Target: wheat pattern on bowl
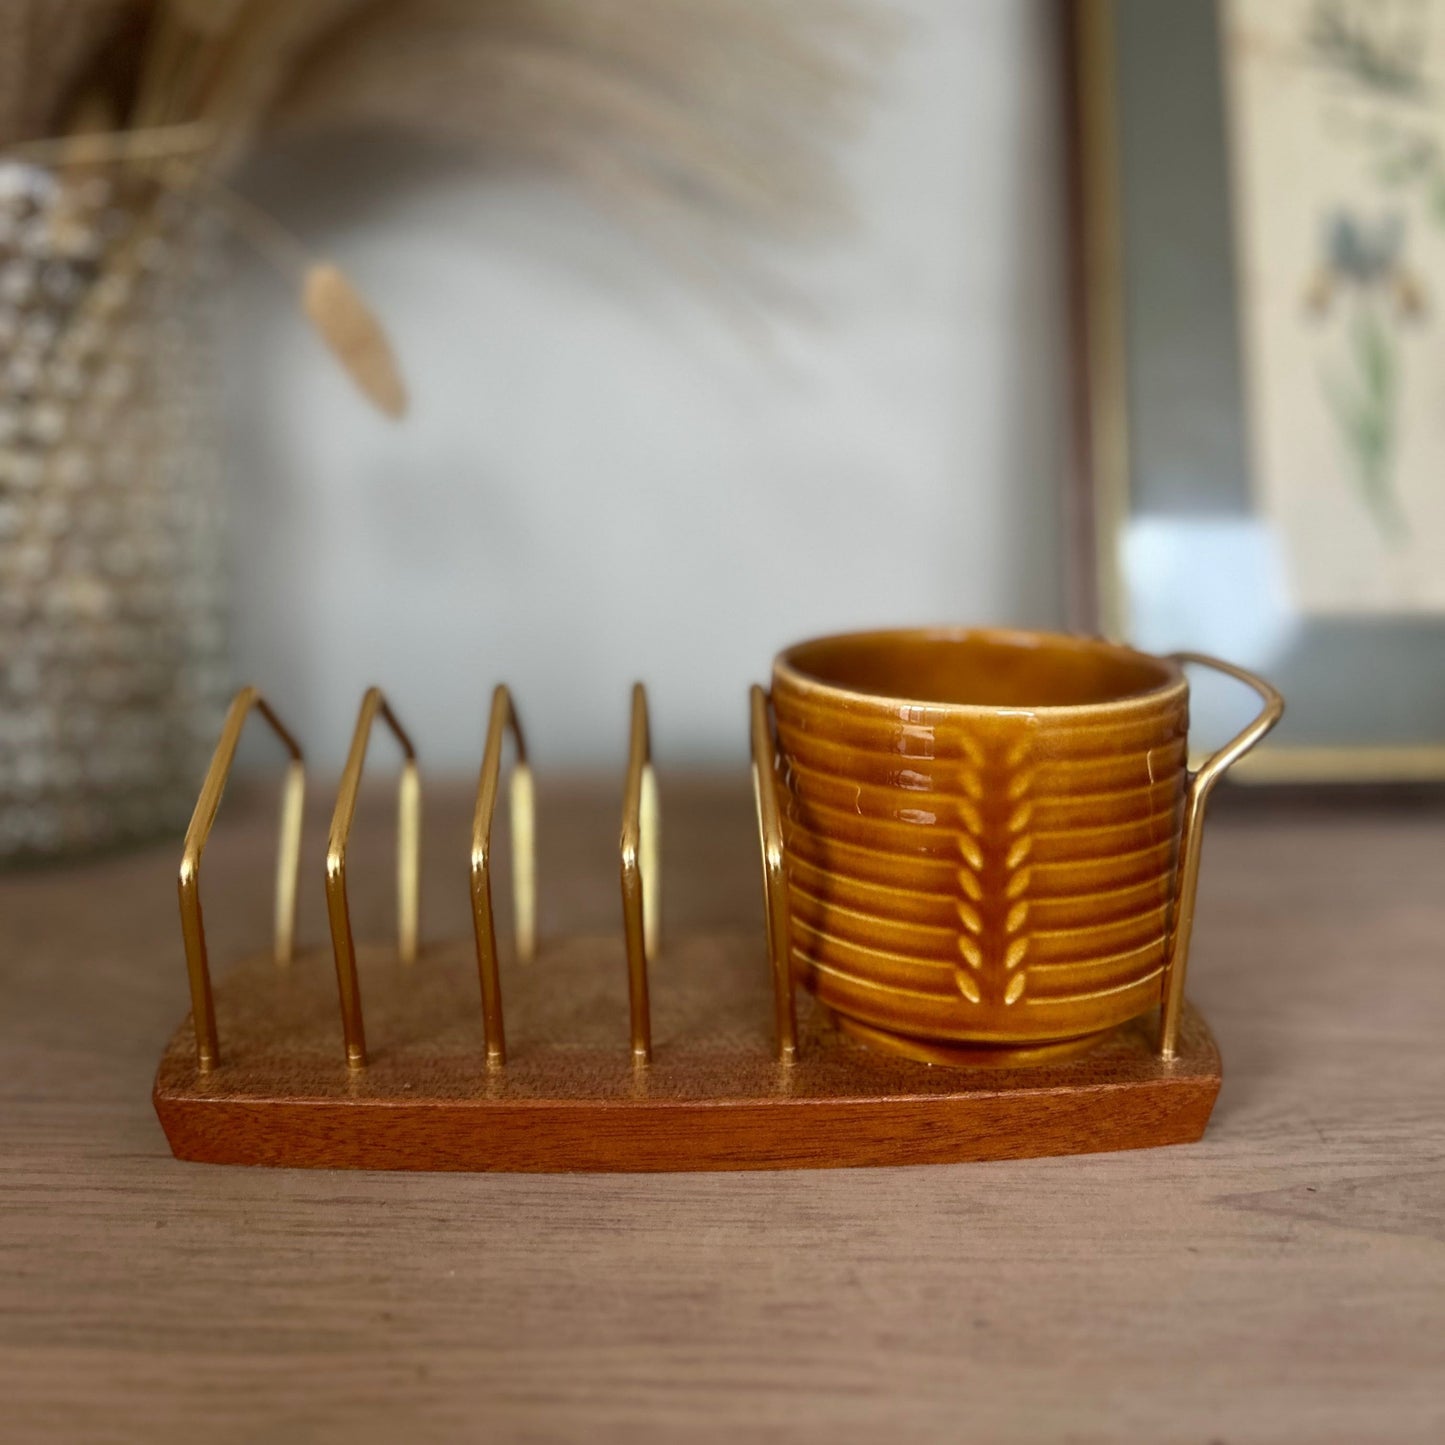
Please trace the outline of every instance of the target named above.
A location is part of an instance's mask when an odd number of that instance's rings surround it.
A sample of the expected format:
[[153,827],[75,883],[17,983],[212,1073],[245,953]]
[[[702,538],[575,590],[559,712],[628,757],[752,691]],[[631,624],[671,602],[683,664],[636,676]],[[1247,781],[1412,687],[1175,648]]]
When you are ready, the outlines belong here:
[[1187,765],[1188,686],[1177,664],[1090,639],[1043,634],[973,631],[870,633],[801,644],[775,662],[772,695],[780,756],[794,971],[845,1027],[873,1042],[940,1061],[1022,1062],[1077,1050],[1157,1004],[1170,940]]

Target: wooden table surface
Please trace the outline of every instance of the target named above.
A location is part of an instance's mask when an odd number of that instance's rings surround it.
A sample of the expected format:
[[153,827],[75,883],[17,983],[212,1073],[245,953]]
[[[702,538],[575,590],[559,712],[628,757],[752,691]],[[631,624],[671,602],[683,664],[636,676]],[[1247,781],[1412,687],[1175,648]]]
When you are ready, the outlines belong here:
[[[1225,1051],[1225,1087],[1203,1144],[1134,1154],[914,1169],[681,1176],[433,1176],[224,1169],[172,1161],[148,1100],[156,1058],[188,1006],[173,884],[180,843],[72,866],[0,875],[0,1439],[15,1441],[817,1440],[1434,1442],[1445,1439],[1445,825],[1439,808],[1293,808],[1227,800],[1210,822],[1191,984]],[[667,926],[751,920],[762,930],[754,825],[742,782],[663,777]],[[544,928],[609,927],[616,919],[617,788],[542,790],[540,877]],[[272,813],[244,795],[229,802],[207,857],[206,903],[214,966],[266,940]],[[458,936],[466,929],[466,789],[428,795],[423,933]],[[391,874],[386,800],[367,797],[352,852],[354,906],[361,929],[387,927]],[[324,804],[308,820],[302,937],[320,938]]]

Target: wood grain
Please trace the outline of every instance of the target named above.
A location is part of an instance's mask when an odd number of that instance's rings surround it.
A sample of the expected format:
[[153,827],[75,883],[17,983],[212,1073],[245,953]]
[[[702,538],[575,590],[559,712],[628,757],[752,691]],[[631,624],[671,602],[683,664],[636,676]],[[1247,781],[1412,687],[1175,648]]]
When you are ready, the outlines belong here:
[[475,952],[469,944],[433,945],[413,964],[399,962],[393,945],[374,946],[358,959],[371,1059],[365,1070],[348,1070],[340,1033],[334,966],[324,947],[280,967],[268,951],[235,968],[215,992],[225,1042],[218,1068],[199,1074],[190,1020],[172,1036],[152,1091],[157,1112],[176,1157],[215,1164],[432,1170],[599,1171],[810,1168],[937,1163],[1084,1153],[1191,1142],[1201,1137],[1220,1085],[1220,1060],[1213,1038],[1197,1014],[1188,1017],[1179,1058],[1165,1064],[1156,1054],[1157,1021],[1139,1021],[1075,1059],[1034,1068],[938,1068],[863,1047],[827,1025],[821,1008],[800,1007],[800,1058],[789,1067],[773,1060],[767,957],[757,929],[683,933],[664,942],[652,968],[653,1062],[636,1067],[628,1039],[625,946],[618,933],[544,940],[539,957],[525,965],[506,958],[504,995],[513,1047],[505,1068],[487,1067]]
[[[221,1169],[173,1161],[148,1099],[156,1057],[187,1003],[173,887],[180,840],[134,854],[0,878],[0,1428],[5,1441],[213,1441],[899,1441],[1432,1442],[1445,1437],[1445,1053],[1438,1044],[1445,1004],[1442,810],[1274,810],[1253,801],[1247,809],[1216,807],[1206,846],[1190,984],[1226,1055],[1225,1083],[1207,1135],[1197,1146],[1122,1154],[929,1168],[709,1175],[526,1176]],[[754,822],[745,778],[718,784],[662,777],[667,927],[761,927]],[[615,930],[618,785],[540,792],[539,876],[543,932]],[[217,966],[266,946],[275,810],[228,799],[207,856],[206,906]],[[470,788],[428,791],[423,938],[464,934]],[[352,850],[357,935],[379,940],[392,929],[391,796],[364,799]],[[324,939],[320,870],[304,880],[301,943]],[[327,805],[308,816],[307,857],[319,856]]]

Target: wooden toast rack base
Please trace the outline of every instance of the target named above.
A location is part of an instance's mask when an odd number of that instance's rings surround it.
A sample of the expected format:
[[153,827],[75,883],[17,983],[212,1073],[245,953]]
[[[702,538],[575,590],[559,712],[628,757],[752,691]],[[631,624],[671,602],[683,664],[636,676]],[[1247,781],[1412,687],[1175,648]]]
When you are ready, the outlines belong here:
[[1154,1052],[1155,1020],[1138,1020],[1077,1059],[1020,1069],[935,1067],[872,1051],[840,1034],[807,995],[799,994],[800,1057],[789,1066],[773,1060],[769,971],[764,940],[752,932],[681,935],[668,943],[652,970],[654,1061],[635,1068],[628,1047],[626,967],[622,937],[572,937],[546,945],[530,963],[502,960],[510,1059],[489,1070],[484,1057],[475,954],[469,941],[424,948],[415,964],[400,964],[391,949],[359,950],[371,1062],[361,1071],[346,1068],[331,951],[313,950],[280,967],[268,956],[241,963],[215,990],[223,1050],[219,1067],[199,1075],[190,1020],[174,1034],[153,1088],[156,1111],[177,1158],[215,1163],[303,1167],[486,1171],[681,1171],[919,1164],[1100,1152],[1195,1141],[1204,1130],[1221,1083],[1219,1051],[1202,1016],[1186,1008],[1178,1057],[1166,1063]]

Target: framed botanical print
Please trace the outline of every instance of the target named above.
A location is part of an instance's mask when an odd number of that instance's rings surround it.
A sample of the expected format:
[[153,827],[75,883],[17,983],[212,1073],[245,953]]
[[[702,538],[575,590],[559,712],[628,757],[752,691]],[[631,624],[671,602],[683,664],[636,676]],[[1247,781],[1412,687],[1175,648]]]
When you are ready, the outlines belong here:
[[[1286,719],[1249,768],[1254,778],[1372,780],[1445,777],[1445,0],[1070,0],[1066,7],[1071,82],[1080,413],[1079,620],[1153,651],[1213,651],[1268,675],[1288,697]],[[1204,731],[1230,728],[1245,701],[1201,691],[1195,717]]]

